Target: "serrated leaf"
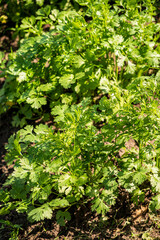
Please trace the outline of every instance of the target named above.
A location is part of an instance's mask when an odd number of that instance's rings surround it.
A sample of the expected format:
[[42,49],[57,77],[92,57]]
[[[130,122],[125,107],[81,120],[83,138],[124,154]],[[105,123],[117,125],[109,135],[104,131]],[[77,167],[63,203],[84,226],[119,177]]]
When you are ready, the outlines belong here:
[[108,39],[108,42],[115,47],[117,46],[124,41],[124,39],[122,35],[114,35],[113,37]]
[[27,80],[27,76],[26,72],[20,72],[18,78],[17,76],[17,81],[21,83],[22,82]]
[[68,105],[63,105],[59,106],[54,106],[56,107],[52,108],[51,114],[52,112],[52,115],[57,115],[57,117],[55,117],[55,121],[57,122],[62,121],[64,121],[65,113],[65,112],[68,108]]
[[134,176],[133,174],[133,179],[136,183],[141,184],[147,179],[146,172],[147,171],[142,171],[140,170],[139,172],[135,172]]
[[37,126],[36,127],[34,130],[34,131],[37,135],[40,134],[47,134],[48,130],[49,129],[47,125],[43,124],[41,124]]
[[69,212],[67,211],[63,212],[60,210],[59,210],[56,215],[56,219],[58,224],[61,226],[65,226],[66,221],[70,221],[71,220],[71,216]]
[[55,198],[57,199],[52,200],[49,204],[52,208],[53,209],[63,208],[69,206],[69,202],[65,199]]
[[32,165],[29,161],[28,158],[23,157],[20,161],[20,164],[24,171],[25,170],[31,170],[32,171],[33,170],[33,166]]
[[94,211],[95,211],[99,214],[101,214],[105,215],[105,213],[109,211],[109,206],[104,203],[106,202],[102,201],[104,200],[100,198],[96,198],[96,199],[92,201],[92,205],[93,204],[91,208],[93,212]]
[[85,73],[83,72],[79,72],[75,74],[75,79],[80,79],[84,77],[85,75]]
[[51,162],[46,168],[46,170],[45,168],[46,172],[58,172],[58,171],[60,168],[62,164],[62,160],[58,158],[59,159],[55,159],[52,161]]
[[47,218],[47,219],[51,219],[52,217],[52,210],[47,203],[45,205],[44,203],[41,207],[35,208],[28,213],[28,216],[29,220],[34,221],[38,221],[43,220]]
[[37,89],[38,92],[48,92],[54,89],[55,87],[52,83],[49,83],[45,84],[41,84]]
[[5,215],[9,213],[10,211],[16,208],[16,204],[11,202],[8,202],[5,206],[0,209],[0,215]]
[[102,76],[100,80],[100,87],[98,87],[102,90],[106,90],[104,91],[108,93],[110,90],[110,83],[108,79],[107,80],[106,76]]
[[61,175],[58,181],[58,188],[60,193],[65,193],[67,190],[67,188],[70,192],[71,190],[70,186],[71,184],[71,175],[69,174],[65,174]]
[[27,98],[26,102],[30,104],[31,104],[32,108],[39,109],[42,105],[46,105],[47,101],[45,97],[40,97],[38,98]]
[[22,19],[22,25],[21,23],[20,28],[24,29],[28,28],[32,28],[34,25],[36,21],[36,18],[33,16],[29,17],[27,17]]
[[139,201],[142,202],[144,201],[145,197],[145,193],[138,188],[139,189],[136,189],[133,193],[132,199],[134,203],[135,202],[138,206]]
[[63,75],[59,80],[59,83],[66,89],[70,88],[73,83],[75,83],[75,79],[73,74],[67,74]]
[[150,181],[152,186],[155,188],[156,192],[160,192],[160,178],[157,176],[151,176],[151,180]]
[[126,73],[134,74],[136,70],[136,65],[130,61],[128,61],[128,64],[126,68]]
[[133,173],[131,172],[120,172],[118,173],[119,177],[119,181],[118,179],[120,185],[124,187],[127,191],[131,193],[132,192],[136,189],[136,186],[134,181],[133,180]]
[[157,195],[153,197],[151,202],[150,203],[149,207],[151,210],[151,211],[155,212],[155,211],[160,209],[160,194]]
[[73,63],[76,68],[80,68],[85,62],[85,61],[81,56],[77,55],[75,57],[74,55],[73,62]]
[[28,124],[25,128],[20,130],[19,132],[20,136],[20,140],[23,141],[31,141],[32,142],[33,141],[34,143],[35,138],[35,134],[34,136],[32,132],[33,130],[33,126],[29,125]]
[[[103,199],[106,205],[110,207],[111,206],[115,204],[115,200],[117,196],[117,193],[119,193],[115,190],[111,188],[108,190],[104,189],[102,192],[101,196]],[[116,187],[118,187],[117,185]]]
[[62,101],[62,103],[65,104],[70,105],[73,100],[73,96],[68,94],[63,94],[61,95]]

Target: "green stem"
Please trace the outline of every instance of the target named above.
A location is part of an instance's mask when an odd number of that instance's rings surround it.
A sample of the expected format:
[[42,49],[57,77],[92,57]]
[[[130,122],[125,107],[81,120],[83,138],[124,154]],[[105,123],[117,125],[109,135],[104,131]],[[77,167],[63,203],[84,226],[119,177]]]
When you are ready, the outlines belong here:
[[142,157],[142,146],[143,148],[142,143],[142,138],[143,136],[141,134],[142,123],[142,119],[140,119],[139,130],[139,137],[138,141],[139,145],[139,159],[142,167],[143,162]]

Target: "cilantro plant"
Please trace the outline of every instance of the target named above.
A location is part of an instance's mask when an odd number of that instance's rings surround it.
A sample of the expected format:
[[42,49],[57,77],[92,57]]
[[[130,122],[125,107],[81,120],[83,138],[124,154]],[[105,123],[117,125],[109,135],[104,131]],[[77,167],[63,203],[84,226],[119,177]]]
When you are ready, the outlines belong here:
[[[20,1],[14,0],[1,0],[0,3],[1,10],[2,14],[2,16],[0,19],[1,22],[4,23],[8,22],[10,27],[14,30],[16,35],[20,29],[19,28],[22,22],[24,29],[24,25],[28,25],[29,31],[33,26],[33,19],[35,19],[36,15],[37,11],[40,19],[44,19],[45,14],[47,18],[46,12],[47,14],[46,7],[51,6],[52,8],[53,9],[66,10],[69,8],[73,8],[73,7],[70,1],[71,0],[65,0],[61,1],[53,0],[45,1],[47,0],[18,0]],[[23,32],[21,30],[20,36],[22,37],[23,36]],[[76,4],[74,3],[73,3],[74,6]]]
[[[55,28],[49,32],[41,34],[36,37],[31,37],[22,41],[20,49],[18,50],[14,59],[10,62],[6,71],[6,81],[0,93],[0,97],[1,107],[0,112],[6,111],[11,106],[20,109],[18,114],[14,120],[14,124],[23,126],[26,122],[26,118],[38,117],[38,111],[42,117],[46,110],[55,117],[57,109],[62,112],[70,105],[79,102],[85,97],[94,97],[102,93],[99,87],[101,76],[105,75],[109,81],[114,80],[120,81],[123,88],[126,88],[129,83],[137,76],[148,76],[158,71],[160,55],[159,52],[159,43],[157,43],[159,36],[160,24],[154,22],[154,7],[148,3],[138,6],[134,11],[132,4],[126,4],[121,1],[111,7],[106,1],[84,1],[76,1],[84,7],[78,11],[72,10],[58,12],[54,12],[56,19]],[[24,27],[28,31],[26,24]]]
[[86,100],[76,107],[72,106],[71,110],[66,112],[63,119],[60,124],[61,130],[55,133],[52,127],[48,129],[47,125],[39,125],[34,129],[29,125],[10,138],[7,148],[8,152],[6,159],[11,165],[16,159],[14,171],[3,186],[11,186],[11,190],[8,192],[2,190],[0,199],[3,201],[4,206],[0,211],[1,214],[6,214],[9,210],[14,208],[19,212],[26,212],[30,221],[37,221],[52,217],[52,212],[57,209],[61,209],[56,214],[57,222],[64,226],[65,220],[70,220],[70,214],[68,210],[71,206],[79,202],[84,203],[93,198],[92,203],[92,210],[96,210],[99,213],[105,214],[114,203],[118,192],[118,185],[116,181],[117,170],[112,161],[108,160],[108,146],[104,144],[103,135],[92,125],[92,117],[94,109],[88,107]]
[[[110,98],[103,97],[100,101],[99,107],[101,114],[97,117],[107,123],[101,128],[102,134],[106,135],[106,140],[112,149],[111,154],[111,158],[113,158],[118,166],[119,171],[118,174],[118,181],[121,186],[131,193],[134,202],[138,203],[144,200],[146,190],[151,188],[156,195],[150,205],[152,210],[159,209],[160,191],[159,185],[160,169],[159,146],[159,136],[160,132],[159,117],[160,117],[159,102],[160,71],[159,70],[155,76],[148,77],[140,76],[142,77],[137,77],[128,85],[126,89],[123,89],[118,82],[109,82],[104,75],[101,80],[101,87],[103,91],[109,93]],[[131,140],[134,143],[130,149],[127,145],[127,142]]]
[[[91,210],[104,216],[116,202],[121,187],[129,192],[134,203],[143,202],[147,191],[151,188],[152,198],[149,208],[154,211],[160,208],[160,146],[159,142],[160,130],[160,116],[159,101],[160,95],[159,44],[158,40],[160,25],[154,22],[154,8],[151,1],[118,1],[111,7],[107,1],[83,1],[77,0],[78,4],[84,7],[78,11],[74,10],[59,12],[56,17],[57,24],[53,30],[33,38],[31,37],[23,41],[20,48],[9,63],[5,73],[7,78],[0,92],[1,112],[5,111],[9,108],[18,108],[18,114],[14,119],[14,124],[27,125],[26,119],[45,117],[52,114],[57,125],[56,131],[53,127],[41,124],[35,127],[28,125],[9,138],[6,148],[7,152],[6,157],[8,164],[14,164],[14,170],[5,183],[0,193],[1,208],[0,214],[7,214],[14,209],[19,213],[26,213],[30,221],[40,221],[46,218],[51,219],[55,210],[57,222],[62,226],[71,219],[70,207],[74,205],[91,202]],[[132,146],[128,146],[128,141],[132,141]]]
[[[0,193],[1,207],[0,214],[6,214],[15,208],[18,213],[27,213],[29,221],[39,221],[46,218],[51,219],[54,210],[56,213],[56,218],[58,223],[62,226],[71,219],[71,214],[69,210],[72,205],[83,204],[87,202],[91,202],[91,210],[95,211],[103,216],[109,211],[111,206],[115,204],[119,193],[119,187],[125,188],[131,195],[133,201],[137,204],[144,201],[146,191],[151,188],[154,195],[150,204],[152,210],[160,209],[159,201],[160,197],[160,189],[159,185],[160,175],[159,152],[159,121],[160,111],[157,107],[158,103],[156,98],[150,99],[148,94],[143,96],[140,91],[137,95],[139,88],[138,84],[129,85],[127,90],[123,90],[118,83],[113,85],[102,78],[102,86],[104,92],[106,88],[112,96],[108,99],[104,97],[100,100],[99,105],[95,106],[91,105],[91,101],[86,99],[78,105],[66,110],[59,120],[59,131],[55,132],[52,127],[41,124],[35,127],[28,125],[10,138],[6,148],[8,152],[6,156],[6,160],[10,164],[15,164],[14,171],[9,177]],[[131,139],[136,143],[130,150],[126,145],[127,141]],[[100,131],[94,126],[96,122],[103,121],[103,126]],[[139,99],[140,95],[142,102],[135,104]],[[150,85],[153,79],[149,78],[146,84],[150,81]],[[118,156],[123,148],[124,151],[122,155]],[[146,93],[150,93],[150,89],[146,88]],[[159,72],[153,81],[158,77]],[[142,81],[140,77],[137,81]]]

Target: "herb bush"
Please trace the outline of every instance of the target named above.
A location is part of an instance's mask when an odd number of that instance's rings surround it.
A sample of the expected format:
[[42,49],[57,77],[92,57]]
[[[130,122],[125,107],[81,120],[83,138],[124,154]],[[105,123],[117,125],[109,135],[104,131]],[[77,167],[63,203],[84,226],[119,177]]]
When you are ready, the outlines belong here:
[[[20,109],[18,114],[25,114],[24,123],[26,118],[30,118],[35,114],[47,114],[48,109],[55,117],[57,124],[57,129],[41,124],[35,127],[28,125],[10,137],[7,147],[6,161],[10,164],[15,164],[13,172],[4,185],[0,193],[1,207],[0,214],[6,214],[13,209],[20,213],[27,213],[29,221],[38,221],[47,218],[51,219],[53,211],[57,210],[56,215],[57,222],[63,226],[66,221],[72,219],[69,210],[72,205],[91,202],[91,209],[104,216],[115,203],[119,193],[119,187],[126,189],[130,194],[134,203],[143,202],[147,191],[151,189],[152,193],[152,199],[150,203],[150,209],[154,211],[160,208],[160,146],[159,142],[160,128],[159,92],[160,86],[159,54],[158,31],[160,27],[158,23],[153,22],[154,10],[149,0],[145,5],[137,5],[137,9],[133,11],[133,5],[125,2],[119,8],[121,1],[111,9],[108,4],[100,1],[85,1],[86,7],[83,12],[64,12],[59,14],[56,29],[35,38],[30,38],[24,41],[6,71],[7,79],[1,91],[1,101],[3,105],[3,111],[7,110],[3,104]],[[132,139],[134,143],[133,148],[128,148],[126,142]]]
[[[123,89],[137,76],[146,76],[156,73],[159,67],[159,43],[157,46],[157,41],[159,37],[160,24],[154,22],[154,10],[153,6],[148,4],[140,5],[134,10],[132,5],[120,6],[114,4],[112,9],[110,5],[101,1],[85,1],[85,7],[79,11],[72,10],[59,12],[56,16],[57,22],[54,29],[49,32],[23,40],[20,48],[10,62],[6,71],[6,80],[4,85],[0,92],[1,113],[11,107],[15,109],[19,108],[19,113],[15,116],[13,124],[22,126],[26,123],[26,119],[36,118],[40,115],[45,117],[50,112],[54,117],[58,111],[62,112],[71,104],[80,102],[84,97],[97,96],[103,92],[99,89],[101,77],[104,75],[110,80],[115,80],[121,83]],[[77,1],[80,5],[83,2]]]
[[[147,78],[139,77],[124,90],[117,84],[110,82],[104,77],[101,83],[101,88],[111,94],[110,98],[103,97],[100,101],[99,105],[94,105],[87,99],[65,111],[63,117],[59,122],[59,131],[56,131],[46,125],[41,124],[35,127],[29,125],[10,138],[6,148],[8,152],[6,156],[6,160],[10,164],[15,163],[14,171],[10,176],[6,182],[0,196],[2,203],[0,214],[6,214],[11,210],[15,209],[19,213],[27,213],[29,221],[38,221],[47,218],[51,219],[53,211],[57,209],[56,218],[58,223],[63,226],[67,220],[72,219],[69,210],[72,205],[91,202],[91,209],[104,216],[115,203],[119,192],[119,186],[125,189],[131,194],[133,202],[137,204],[144,201],[145,193],[151,188],[153,197],[149,207],[153,211],[160,209],[160,162],[159,158],[160,150],[159,140],[160,128],[160,112],[158,105],[157,97],[151,98],[155,89],[151,90],[151,86],[155,85],[159,86],[159,78],[160,71],[155,78]],[[126,142],[133,138],[136,144],[130,149],[126,147]],[[103,126],[100,131],[94,126],[94,122],[104,121]],[[145,93],[143,96],[140,83],[143,83]],[[123,148],[124,152],[121,157],[118,155]]]
[[[37,21],[40,20],[40,24],[39,22],[38,25],[39,29],[41,24],[50,24],[51,22],[50,20],[54,18],[54,17],[55,16],[51,14],[56,10],[67,10],[67,9],[76,7],[75,3],[71,4],[71,2],[66,0],[59,1],[55,0],[24,0],[1,0],[0,3],[1,10],[0,10],[2,15],[0,18],[0,23],[5,24],[10,28],[6,30],[15,30],[14,35],[18,35],[21,39],[24,35],[22,30],[26,27],[25,26],[29,28],[34,34],[33,29],[35,30],[36,28],[35,26]],[[53,12],[49,11],[46,11],[46,6],[47,8],[51,7],[53,10]]]

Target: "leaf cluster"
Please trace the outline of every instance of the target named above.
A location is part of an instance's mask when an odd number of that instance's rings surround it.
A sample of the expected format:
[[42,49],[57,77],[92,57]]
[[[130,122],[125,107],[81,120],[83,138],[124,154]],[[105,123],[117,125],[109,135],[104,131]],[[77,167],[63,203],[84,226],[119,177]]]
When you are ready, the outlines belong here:
[[[149,208],[154,211],[160,208],[160,155],[159,137],[160,133],[160,116],[159,101],[160,77],[159,62],[160,58],[158,41],[160,25],[154,21],[155,10],[152,1],[118,1],[112,6],[106,1],[89,1],[75,0],[82,8],[75,10],[71,10],[56,12],[56,21],[49,15],[52,8],[48,8],[48,15],[50,19],[56,22],[55,28],[48,32],[29,32],[37,35],[23,40],[20,47],[16,53],[12,55],[5,72],[6,80],[0,92],[1,113],[12,107],[19,110],[13,121],[14,125],[26,126],[10,138],[6,147],[7,152],[6,157],[8,164],[14,164],[14,171],[9,177],[0,193],[1,208],[0,214],[5,214],[14,209],[20,213],[26,213],[30,221],[40,221],[46,218],[51,219],[55,211],[58,224],[63,225],[72,218],[69,210],[72,205],[91,203],[91,209],[104,216],[116,202],[120,188],[126,189],[135,203],[143,202],[147,191],[151,188],[153,196]],[[48,127],[45,123],[35,126],[27,125],[27,120],[36,117],[48,117],[51,113],[58,128]],[[28,23],[31,19],[23,22],[21,28],[28,29]]]
[[26,212],[30,221],[37,221],[52,217],[53,210],[65,208],[65,212],[57,211],[57,221],[63,225],[65,220],[69,220],[70,216],[67,209],[79,202],[86,202],[86,195],[88,199],[92,198],[93,205],[92,209],[104,214],[108,211],[110,206],[114,204],[117,193],[117,189],[118,185],[115,178],[116,170],[112,162],[109,163],[107,159],[108,154],[106,150],[108,147],[104,145],[103,137],[92,124],[91,117],[93,113],[93,109],[88,108],[87,103],[83,102],[77,107],[73,106],[71,110],[66,112],[63,120],[60,125],[61,127],[61,132],[54,132],[52,128],[42,124],[33,129],[33,126],[28,126],[21,130],[14,136],[10,138],[7,148],[8,152],[5,159],[11,164],[16,160],[13,174],[6,181],[5,186],[12,186],[6,200],[4,198],[4,192],[2,191],[4,206],[1,210],[1,214],[5,214],[8,203],[8,198],[14,199],[14,206],[18,212]]
[[[59,121],[59,131],[57,132],[51,127],[41,124],[35,127],[29,125],[17,132],[16,136],[11,136],[6,147],[7,151],[6,160],[10,164],[15,163],[14,171],[3,186],[10,186],[9,193],[2,189],[1,194],[2,207],[0,213],[4,214],[13,209],[20,213],[26,212],[30,221],[39,221],[46,218],[51,219],[54,210],[58,211],[56,217],[59,224],[64,225],[71,217],[68,210],[73,205],[81,203],[91,202],[91,209],[104,216],[116,202],[119,192],[119,186],[126,189],[131,195],[133,200],[137,205],[140,201],[144,201],[145,193],[150,187],[155,195],[150,205],[152,210],[159,209],[159,204],[160,188],[158,183],[160,178],[159,165],[159,148],[158,144],[159,140],[159,121],[157,117],[160,113],[159,111],[151,112],[149,106],[143,106],[143,100],[140,108],[138,109],[128,100],[134,97],[133,91],[125,91],[123,98],[123,102],[115,96],[108,99],[102,98],[99,105],[95,106],[91,105],[91,101],[88,98],[77,105],[65,110],[64,115]],[[106,118],[107,122],[100,131],[94,126],[94,122]],[[137,144],[130,148],[126,147],[126,142],[132,138]],[[117,156],[122,148],[124,152],[122,156]],[[156,105],[156,98],[149,104]],[[108,111],[110,105],[112,111]],[[103,110],[99,115],[99,109]],[[155,143],[151,143],[154,138]],[[115,108],[112,107],[113,101]]]
[[[94,97],[102,93],[100,86],[101,78],[104,74],[109,81],[120,81],[122,88],[126,88],[129,83],[137,76],[142,77],[148,76],[152,73],[157,73],[159,66],[159,62],[160,56],[157,44],[158,35],[160,28],[160,24],[154,22],[154,11],[148,10],[146,5],[144,10],[138,9],[135,11],[131,8],[123,6],[123,9],[117,5],[111,6],[107,3],[87,1],[87,8],[79,11],[71,10],[58,12],[53,10],[51,15],[51,7],[47,6],[37,12],[37,18],[42,18],[39,23],[40,29],[35,24],[36,18],[32,17],[24,20],[21,27],[29,33],[32,33],[39,36],[31,37],[22,41],[21,46],[9,64],[5,74],[6,80],[4,85],[0,92],[1,112],[5,111],[12,106],[20,109],[19,114],[15,119],[15,124],[23,126],[28,118],[32,118],[40,109],[40,114],[43,115],[44,108],[49,107],[48,111],[54,116],[57,109],[65,109],[69,105],[80,102],[85,97]],[[56,24],[54,28],[49,32],[42,34],[42,22],[49,16],[53,21],[53,15],[55,16]],[[80,1],[76,2],[83,5]],[[19,118],[24,119],[20,122]]]

